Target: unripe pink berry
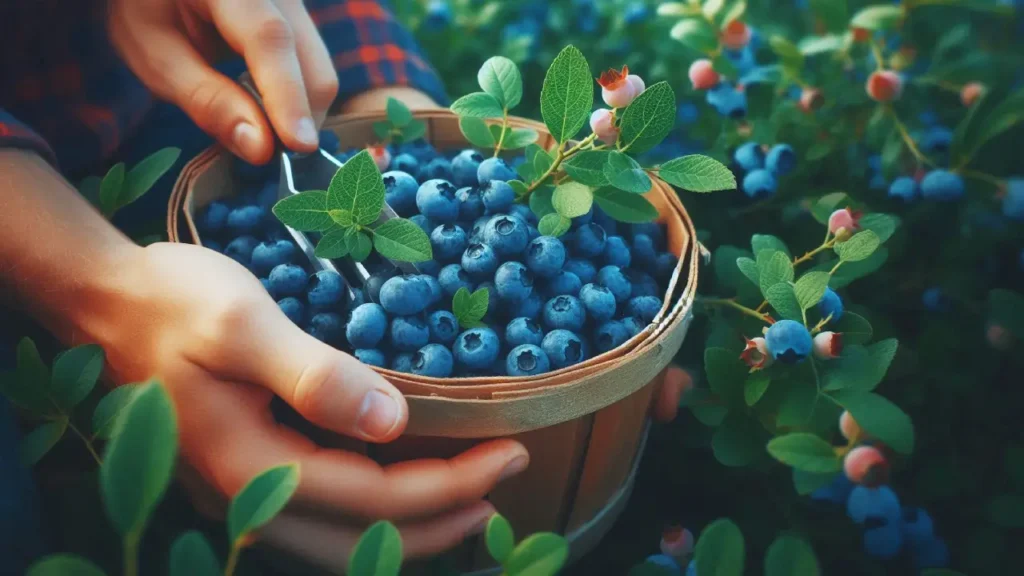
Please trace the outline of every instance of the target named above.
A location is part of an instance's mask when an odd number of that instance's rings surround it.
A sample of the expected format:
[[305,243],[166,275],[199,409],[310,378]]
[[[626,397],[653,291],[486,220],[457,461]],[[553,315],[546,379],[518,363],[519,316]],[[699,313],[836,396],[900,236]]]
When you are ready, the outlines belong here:
[[769,365],[772,359],[767,347],[765,338],[761,337],[757,337],[752,339],[746,339],[746,345],[740,357],[752,371],[759,370]]
[[708,59],[698,59],[692,63],[689,69],[689,78],[694,88],[698,90],[704,90],[712,88],[718,84],[720,80],[720,75],[714,70],[712,62]]
[[381,172],[387,171],[388,168],[391,162],[391,156],[386,146],[380,145],[382,146],[370,146],[367,148],[376,165]]
[[839,420],[839,429],[844,438],[851,442],[861,437],[862,431],[861,427],[859,425],[848,411],[843,411]]
[[636,84],[629,80],[628,67],[624,66],[621,71],[610,69],[602,73],[598,80],[599,85],[602,87],[602,98],[607,105],[613,108],[622,108],[628,106],[638,94],[636,91]]
[[885,483],[888,478],[888,462],[882,452],[873,446],[858,446],[850,451],[845,457],[843,465],[844,471],[848,479],[852,482],[870,487],[875,487]]
[[962,89],[960,95],[962,103],[966,107],[971,107],[984,93],[984,86],[980,83],[976,82],[972,82],[965,85]]
[[903,87],[903,80],[897,73],[888,70],[874,71],[870,76],[866,84],[866,91],[871,98],[879,102],[891,102],[899,99],[901,95]]
[[999,324],[991,323],[986,330],[986,338],[991,346],[996,350],[1003,351],[1009,350],[1013,343],[1013,336],[1011,332]]
[[829,231],[838,239],[843,238],[848,239],[859,227],[859,220],[862,214],[858,211],[854,211],[848,208],[843,208],[835,211],[830,215],[828,222]]
[[733,50],[739,50],[743,48],[750,42],[751,36],[750,28],[743,22],[738,20],[733,20],[727,24],[721,35],[721,42],[727,47]]
[[871,33],[868,29],[854,27],[852,30],[852,37],[855,42],[866,42],[871,38]]
[[693,553],[694,539],[692,532],[679,526],[672,526],[664,530],[662,536],[660,543],[660,551],[666,555],[678,559],[688,556]]
[[823,359],[833,359],[840,356],[843,347],[841,334],[829,331],[825,331],[816,335],[813,339],[813,351],[816,358]]
[[643,93],[646,88],[645,84],[643,80],[640,76],[634,74],[630,74],[627,78],[629,83],[632,84],[636,97]]
[[593,112],[590,118],[590,125],[591,129],[597,136],[601,140],[607,143],[612,143],[616,141],[618,136],[618,129],[614,124],[614,119],[611,111],[606,109],[598,109]]
[[799,104],[800,108],[805,112],[811,112],[821,107],[824,102],[824,97],[821,91],[815,88],[804,88],[801,93]]

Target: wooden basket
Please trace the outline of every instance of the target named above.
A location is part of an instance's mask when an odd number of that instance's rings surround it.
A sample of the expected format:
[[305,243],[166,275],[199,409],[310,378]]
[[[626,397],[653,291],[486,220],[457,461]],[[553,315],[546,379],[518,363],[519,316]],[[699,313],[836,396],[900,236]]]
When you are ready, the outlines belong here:
[[[533,377],[434,379],[374,368],[405,394],[410,410],[407,433],[389,445],[366,444],[315,429],[304,430],[320,443],[366,454],[383,464],[424,457],[451,457],[485,438],[512,437],[523,443],[530,453],[530,466],[525,472],[500,484],[488,498],[508,518],[518,536],[544,530],[564,534],[570,541],[574,560],[593,548],[612,525],[627,501],[647,431],[647,415],[654,388],[647,385],[675,356],[689,327],[696,288],[699,250],[693,225],[672,187],[654,177],[654,186],[646,196],[659,211],[659,221],[666,225],[669,249],[680,258],[666,292],[663,309],[646,329],[623,346],[570,368]],[[168,214],[168,231],[171,242],[201,242],[192,215],[210,201],[238,193],[239,184],[233,173],[231,156],[214,146],[185,165],[172,193]],[[375,141],[372,124],[383,119],[383,114],[373,113],[330,118],[324,127],[337,133],[342,149],[361,148]],[[440,150],[467,148],[456,116],[445,110],[429,110],[413,114],[428,125],[425,138]],[[470,541],[454,552],[463,570],[482,575],[496,573],[481,541]],[[542,134],[538,143],[548,149],[555,143],[541,123],[513,118],[512,126],[533,128]]]

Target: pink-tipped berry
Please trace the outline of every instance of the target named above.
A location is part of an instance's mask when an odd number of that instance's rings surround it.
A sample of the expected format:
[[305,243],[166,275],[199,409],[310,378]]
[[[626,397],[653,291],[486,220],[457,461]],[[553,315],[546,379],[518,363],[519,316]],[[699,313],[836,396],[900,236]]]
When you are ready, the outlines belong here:
[[391,162],[391,156],[386,146],[382,145],[377,146],[370,146],[367,148],[376,165],[381,172],[387,171],[388,168]]
[[903,85],[903,81],[899,74],[888,70],[874,71],[868,79],[866,86],[866,90],[869,96],[874,100],[880,102],[891,102],[899,99],[902,93]]
[[843,208],[835,211],[831,214],[828,221],[829,232],[834,235],[838,241],[844,241],[850,237],[853,233],[859,229],[859,221],[862,215],[861,211],[855,211],[848,208]]
[[646,90],[646,86],[643,80],[640,76],[634,74],[630,74],[627,78],[629,83],[632,84],[634,91],[635,95],[638,96]]
[[733,20],[727,24],[721,35],[721,42],[728,48],[734,50],[738,50],[742,49],[750,42],[751,34],[750,28],[743,22],[739,20]]
[[692,554],[694,545],[694,538],[692,532],[680,526],[670,526],[663,531],[660,543],[660,551],[666,555],[678,559],[683,558]]
[[607,109],[598,109],[593,112],[590,117],[590,126],[592,131],[601,140],[607,143],[612,143],[616,141],[618,136],[619,130],[614,124],[614,119],[611,111]]
[[1004,327],[998,324],[990,323],[986,330],[986,338],[989,343],[995,350],[1004,351],[1010,349],[1013,343],[1013,334]]
[[815,88],[803,88],[800,96],[799,103],[801,110],[808,113],[818,109],[824,104],[824,97],[821,91]]
[[689,69],[689,78],[694,88],[698,90],[706,90],[714,87],[719,84],[720,79],[720,75],[714,70],[712,62],[708,59],[698,59],[692,63]]
[[607,105],[613,108],[622,108],[628,106],[637,95],[635,84],[629,80],[629,72],[627,66],[623,66],[622,70],[609,69],[602,73],[598,79],[598,83],[602,88],[602,98]]
[[869,30],[862,28],[855,27],[851,29],[853,40],[860,43],[867,42],[871,37],[871,33]]
[[873,446],[860,446],[851,450],[845,457],[843,465],[844,471],[848,479],[857,484],[861,484],[868,487],[876,487],[886,483],[888,479],[889,463],[880,450]]
[[759,370],[768,366],[773,358],[768,350],[765,338],[761,337],[757,337],[752,339],[747,338],[745,348],[739,357],[751,368],[751,372]]
[[816,335],[813,339],[813,351],[816,358],[823,359],[833,359],[840,356],[843,347],[841,334],[829,331],[825,331]]
[[967,84],[961,89],[960,96],[962,102],[965,107],[970,107],[984,94],[985,88],[981,83],[976,82],[972,82]]
[[849,412],[844,410],[839,419],[839,429],[844,438],[850,441],[854,441],[860,438],[863,433],[862,429]]

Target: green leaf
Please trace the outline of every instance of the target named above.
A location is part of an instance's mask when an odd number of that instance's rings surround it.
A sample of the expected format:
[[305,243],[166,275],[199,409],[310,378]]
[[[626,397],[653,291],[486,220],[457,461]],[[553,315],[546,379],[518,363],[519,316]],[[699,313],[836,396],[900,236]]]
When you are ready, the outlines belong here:
[[572,179],[580,183],[597,188],[611,183],[606,172],[609,157],[613,152],[605,150],[585,150],[575,154],[560,165]]
[[711,390],[717,396],[731,406],[742,406],[745,380],[748,374],[747,368],[736,353],[724,348],[711,347],[704,351],[704,367]]
[[26,573],[26,576],[106,576],[105,572],[90,561],[81,557],[69,554],[59,554],[45,557],[31,565]]
[[240,541],[270,522],[285,506],[292,497],[298,487],[299,481],[299,464],[293,463],[269,468],[250,480],[232,500],[227,513],[227,527],[229,542],[241,546]]
[[859,223],[862,228],[873,232],[878,238],[880,243],[886,242],[894,233],[900,224],[900,219],[892,215],[881,213],[864,214]]
[[843,49],[846,44],[846,40],[842,35],[834,34],[829,34],[824,36],[809,36],[804,38],[799,42],[798,47],[801,54],[806,57],[833,52]]
[[407,126],[412,122],[413,118],[411,111],[402,101],[392,97],[388,97],[386,104],[386,115],[392,126],[399,128],[403,128]]
[[847,7],[847,0],[810,0],[810,7],[813,14],[826,26],[828,30],[835,32],[843,32],[847,27],[848,18]]
[[756,263],[753,259],[746,257],[741,257],[736,259],[736,264],[741,273],[755,285],[759,287],[759,271]]
[[849,206],[849,196],[844,192],[834,192],[820,197],[811,210],[813,217],[821,224],[826,225],[831,215],[835,210]]
[[[815,383],[808,378],[793,378],[785,383],[784,394],[779,405],[775,423],[778,428],[796,428],[800,429],[807,428],[818,410],[818,393]],[[840,414],[836,414],[837,419]]]
[[349,254],[351,247],[349,244],[350,234],[350,228],[337,227],[329,231],[320,239],[315,248],[314,253],[316,257],[328,259],[337,259],[342,258]]
[[349,227],[353,226],[354,222],[352,213],[346,210],[340,209],[329,210],[328,213],[332,220],[337,224],[343,227]]
[[62,418],[55,421],[44,423],[24,436],[20,446],[20,455],[22,463],[27,467],[32,467],[48,453],[59,441],[63,437],[68,425],[68,418]]
[[898,341],[894,339],[888,339],[876,343],[867,348],[851,345],[845,347],[841,358],[830,363],[830,369],[824,377],[824,390],[828,391],[845,390],[864,392],[871,391],[881,383],[894,357],[898,347]]
[[794,486],[798,494],[804,496],[808,495],[819,489],[829,485],[833,482],[837,474],[835,473],[811,473],[793,468],[793,478]]
[[[986,96],[982,96],[982,102],[977,103],[971,108],[979,110],[979,121],[971,123],[973,129],[968,134],[969,138],[962,140],[963,145],[956,148],[950,148],[955,152],[963,151],[962,155],[969,159],[975,155],[982,145],[1024,121],[1024,115],[1020,111],[1024,106],[1024,88],[1001,99],[1002,92],[995,90],[988,91],[988,95],[992,95],[991,105],[986,102]],[[959,144],[955,137],[954,144]]]
[[861,316],[855,313],[849,311],[845,311],[838,321],[833,320],[828,326],[829,329],[842,334],[843,342],[844,346],[859,344],[864,344],[870,341],[872,336],[873,331],[869,322]]
[[552,213],[546,215],[541,218],[538,224],[538,230],[541,235],[548,236],[558,237],[568,231],[571,225],[571,220],[556,213]]
[[721,21],[722,27],[723,29],[730,23],[741,18],[747,9],[747,4],[746,0],[739,0],[732,5],[728,12],[726,12]]
[[347,573],[354,576],[398,576],[401,568],[402,558],[402,541],[397,528],[388,521],[379,521],[368,528],[361,536],[349,560]]
[[531,181],[538,179],[554,164],[554,157],[547,151],[541,147],[535,144],[527,145],[525,153],[528,161],[532,166],[535,176]]
[[703,12],[707,19],[714,20],[719,11],[725,6],[725,0],[705,0],[702,7]]
[[843,262],[855,262],[864,260],[873,254],[878,248],[880,244],[880,239],[875,233],[869,230],[864,230],[856,234],[844,242],[835,244],[834,250]]
[[190,530],[177,538],[172,545],[170,552],[170,564],[169,568],[170,576],[217,576],[222,572],[216,555],[208,542],[201,532],[194,530]]
[[639,163],[627,155],[612,151],[608,155],[605,169],[606,175],[611,185],[621,190],[633,193],[641,194],[650,190],[652,183],[650,179]]
[[92,418],[93,432],[94,437],[101,439],[110,439],[116,427],[115,425],[122,412],[130,403],[138,387],[133,385],[122,385],[108,392],[99,402],[93,412]]
[[845,390],[833,395],[838,404],[845,408],[869,435],[880,440],[897,452],[904,454],[912,454],[914,443],[914,429],[910,417],[888,399],[874,393],[851,390]]
[[508,183],[513,189],[515,193],[517,200],[521,198],[526,195],[528,190],[528,186],[523,182],[519,180],[509,180]]
[[481,148],[493,148],[496,142],[485,121],[479,118],[463,117],[459,117],[459,124],[462,133],[471,144]]
[[456,292],[453,298],[452,310],[457,319],[462,327],[466,329],[476,327],[481,325],[481,321],[487,313],[489,302],[489,292],[488,288],[481,288],[471,293],[467,288],[463,287]]
[[450,108],[452,112],[462,117],[466,117],[486,119],[491,118],[499,118],[503,117],[504,113],[502,106],[492,95],[484,92],[475,92],[462,97],[455,101]]
[[745,560],[745,545],[742,533],[736,525],[729,519],[723,518],[714,521],[701,532],[695,547],[695,558],[697,573],[703,576],[742,576]]
[[712,450],[717,461],[726,466],[739,467],[750,465],[761,453],[764,433],[763,429],[759,423],[740,411],[731,411],[716,430],[712,438]]
[[768,288],[776,284],[792,282],[795,274],[793,266],[790,259],[785,253],[776,251],[764,251],[756,256],[756,260],[759,273],[760,287],[763,293],[766,297]]
[[376,222],[384,205],[385,189],[382,175],[375,162],[367,150],[362,150],[346,162],[333,177],[328,188],[326,206],[328,210],[340,209],[349,211],[358,225],[368,225]]
[[538,131],[528,128],[513,128],[506,134],[502,144],[502,149],[511,150],[523,148],[537,141],[539,137]]
[[125,178],[125,164],[121,162],[111,167],[103,179],[100,188],[100,207],[101,211],[105,216],[109,217],[113,215],[119,207],[119,203]]
[[856,28],[861,28],[874,31],[895,29],[900,26],[904,17],[904,8],[901,6],[883,5],[874,5],[862,9],[850,20],[850,26]]
[[[365,232],[361,231],[350,234],[348,241],[350,248],[350,257],[357,262],[363,262],[368,258],[374,245],[374,240]],[[382,242],[377,241],[378,251],[382,256],[387,257],[384,253],[391,253],[390,250],[396,247],[387,240]],[[407,254],[404,250],[398,249],[398,254]],[[387,246],[384,250],[379,249],[381,245]],[[419,228],[419,232],[425,236],[425,233]],[[392,222],[399,219],[392,219],[387,222]],[[374,238],[379,237],[375,235]]]
[[545,188],[538,189],[531,193],[529,201],[530,208],[537,217],[539,219],[549,214],[556,213],[552,203],[553,193],[553,188],[543,187]]
[[905,145],[903,140],[897,131],[892,131],[888,136],[883,145],[881,152],[882,175],[887,179],[893,179],[898,176],[901,166],[901,161]]
[[327,191],[309,191],[286,197],[278,201],[271,210],[274,214],[283,224],[301,232],[324,232],[335,225],[327,210]]
[[401,129],[401,138],[403,142],[411,142],[421,138],[426,134],[426,123],[419,120],[414,120]]
[[988,318],[1004,327],[1019,338],[1024,339],[1024,296],[1011,290],[1001,289],[996,289],[989,292],[988,301]]
[[33,341],[26,337],[19,341],[16,349],[17,365],[15,372],[0,373],[0,391],[16,405],[34,414],[44,416],[52,416],[60,413],[47,396],[50,375],[47,367],[43,362]]
[[836,472],[841,469],[842,464],[830,444],[816,435],[807,433],[795,433],[773,438],[767,445],[768,452],[779,461],[794,468],[813,473],[825,473]]
[[818,304],[824,295],[830,279],[830,274],[823,272],[817,272],[813,271],[807,273],[797,280],[794,287],[795,295],[801,309],[806,310]]
[[[887,248],[881,247],[876,252],[866,259],[858,262],[845,263],[836,273],[832,274],[830,285],[833,289],[838,289],[848,285],[855,280],[870,275],[882,267],[885,263],[889,253]],[[827,271],[831,269],[833,264],[829,263],[823,266],[823,271]]]
[[688,18],[679,21],[670,29],[670,37],[703,54],[709,55],[717,49],[719,41],[718,32],[713,26],[704,19],[694,18]]
[[779,536],[766,551],[764,576],[819,576],[821,572],[817,559],[811,546],[805,540],[792,536]]
[[554,576],[566,563],[569,553],[568,543],[563,537],[556,534],[544,532],[534,534],[526,538],[514,549],[505,566],[505,573],[509,576]]
[[523,89],[523,82],[519,69],[513,61],[501,56],[494,56],[485,61],[478,72],[477,79],[480,86],[485,92],[489,94],[504,108],[511,109],[518,105],[521,101]]
[[485,540],[488,551],[493,559],[500,564],[504,564],[510,557],[515,547],[513,528],[504,517],[497,513],[492,516],[488,522],[485,533]]
[[783,318],[798,321],[802,321],[803,316],[800,304],[794,290],[793,286],[787,283],[777,283],[768,288],[764,293],[765,298],[776,312]]
[[88,176],[81,181],[78,186],[78,189],[81,195],[87,199],[90,203],[92,205],[98,209],[101,209],[100,200],[100,190],[102,179],[97,176]]
[[390,140],[392,127],[391,123],[382,121],[383,122],[374,122],[372,126],[376,138],[382,141],[386,141]]
[[722,190],[735,190],[737,186],[735,175],[722,163],[707,156],[699,155],[689,155],[671,160],[661,165],[658,171],[658,176],[670,184],[692,192],[710,192]]
[[141,385],[119,419],[111,440],[107,445],[100,472],[101,490],[107,514],[117,532],[124,538],[140,537],[150,516],[170,483],[178,449],[176,417],[170,397],[160,383],[155,381]]
[[787,39],[779,35],[774,35],[769,38],[769,43],[774,53],[777,55],[782,66],[792,74],[798,74],[804,63],[804,57],[799,48]]
[[587,214],[591,209],[594,199],[593,191],[586,185],[576,182],[567,182],[556,187],[553,193],[552,204],[557,213],[566,218],[576,218]]
[[573,138],[588,120],[593,103],[593,81],[588,63],[582,53],[574,46],[568,45],[558,54],[546,72],[541,93],[540,106],[542,118],[555,140],[561,144]]
[[384,257],[394,261],[409,262],[423,262],[433,259],[432,247],[429,238],[423,230],[412,221],[400,218],[394,218],[385,222],[373,230],[373,244],[377,251]]
[[129,205],[148,192],[165,173],[172,168],[180,156],[181,149],[168,147],[160,150],[146,157],[137,164],[126,174],[117,204],[117,209]]
[[639,155],[652,149],[664,139],[673,128],[676,115],[676,101],[674,92],[667,82],[661,81],[649,87],[635,99],[624,111],[620,123],[619,143],[621,152],[628,151],[632,154]]
[[70,410],[87,397],[94,387],[102,371],[104,362],[104,353],[101,347],[93,344],[76,347],[68,350],[58,356],[54,362],[49,390],[51,399],[64,410]]
[[747,406],[754,406],[763,396],[767,391],[771,381],[769,376],[762,371],[750,374],[747,378],[744,385],[744,398]]
[[647,199],[640,195],[607,187],[592,191],[594,201],[600,208],[616,221],[628,223],[641,223],[653,221],[658,218],[659,214],[656,208]]
[[767,250],[773,250],[783,252],[787,257],[791,257],[791,253],[784,241],[775,236],[770,235],[754,234],[751,238],[751,242],[752,250],[755,256],[761,252]]

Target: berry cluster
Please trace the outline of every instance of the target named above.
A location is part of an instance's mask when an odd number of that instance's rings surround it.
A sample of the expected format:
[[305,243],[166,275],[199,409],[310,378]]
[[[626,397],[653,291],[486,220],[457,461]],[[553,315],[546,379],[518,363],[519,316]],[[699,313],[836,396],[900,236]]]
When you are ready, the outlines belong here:
[[[315,337],[353,352],[363,363],[431,377],[535,375],[576,364],[594,355],[614,349],[642,331],[661,310],[664,289],[678,259],[667,251],[666,231],[656,223],[626,225],[609,218],[596,204],[587,215],[573,219],[570,231],[558,238],[539,234],[535,215],[525,205],[516,203],[516,194],[508,182],[518,175],[502,158],[487,158],[471,148],[446,157],[423,140],[371,149],[371,157],[389,171],[383,174],[386,202],[401,216],[408,217],[428,234],[435,260],[419,263],[420,275],[373,275],[363,288],[349,288],[338,274],[326,271],[311,274],[296,246],[268,210],[276,198],[276,183],[257,185],[234,201],[214,201],[196,216],[206,246],[227,254],[257,275],[288,317]],[[460,290],[486,294],[486,312],[467,321],[452,304]],[[338,154],[343,161],[352,154]]]
[[712,61],[706,58],[696,60],[691,64],[688,73],[692,85],[695,90],[706,91],[706,102],[722,116],[735,119],[744,118],[747,113],[747,98],[745,90],[745,81],[756,77],[758,65],[754,55],[755,33],[747,24],[740,20],[734,20],[725,25],[720,34],[719,43],[722,54],[740,76],[738,80],[732,81],[724,77],[716,70]]
[[655,554],[646,558],[645,563],[654,565],[663,568],[669,573],[682,576],[682,566],[689,564],[686,575],[691,576],[696,573],[696,563],[690,560],[694,550],[695,539],[691,530],[678,526],[670,526],[663,531],[660,543],[660,554]]
[[734,150],[732,169],[737,176],[737,180],[742,182],[742,189],[749,198],[765,198],[774,195],[778,187],[778,179],[788,174],[794,170],[797,164],[797,156],[793,148],[789,144],[781,143],[770,147],[754,142],[746,142]]

